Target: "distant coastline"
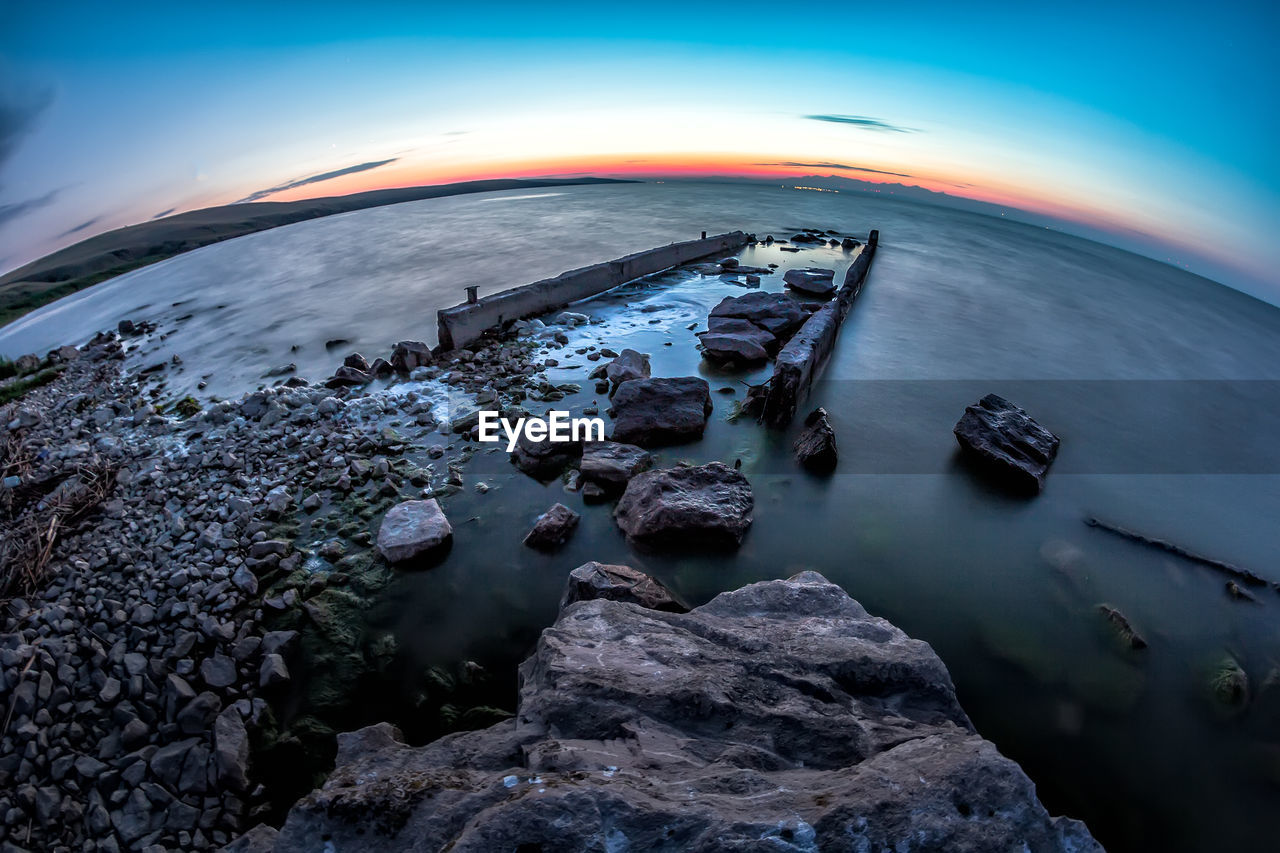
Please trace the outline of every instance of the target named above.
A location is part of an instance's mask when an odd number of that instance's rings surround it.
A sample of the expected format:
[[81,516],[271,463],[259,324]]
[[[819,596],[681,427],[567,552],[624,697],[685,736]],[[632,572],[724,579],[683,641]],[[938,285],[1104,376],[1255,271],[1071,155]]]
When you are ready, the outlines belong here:
[[286,202],[262,202],[240,203],[191,211],[106,232],[52,253],[0,276],[0,327],[44,305],[121,274],[220,241],[289,224],[345,212],[412,201],[472,193],[585,184],[628,183],[623,180],[597,178],[536,180],[500,179],[370,191],[341,196]]

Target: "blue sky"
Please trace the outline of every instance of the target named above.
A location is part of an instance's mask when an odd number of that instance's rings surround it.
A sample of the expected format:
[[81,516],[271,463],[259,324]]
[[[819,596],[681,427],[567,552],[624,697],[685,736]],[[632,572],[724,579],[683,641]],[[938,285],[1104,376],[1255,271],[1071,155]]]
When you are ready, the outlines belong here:
[[[760,163],[830,163],[830,173],[899,181],[1050,215],[1115,234],[1115,240],[1275,301],[1280,300],[1279,254],[1272,236],[1280,222],[1280,101],[1276,94],[1280,13],[1275,5],[940,3],[848,5],[652,3],[624,8],[595,4],[367,4],[354,7],[325,4],[72,4],[59,7],[9,4],[0,33],[0,268],[7,269],[102,230],[177,211],[253,198],[279,200],[467,178],[579,171],[647,176],[763,175]],[[854,116],[874,123],[819,121],[808,116]]]

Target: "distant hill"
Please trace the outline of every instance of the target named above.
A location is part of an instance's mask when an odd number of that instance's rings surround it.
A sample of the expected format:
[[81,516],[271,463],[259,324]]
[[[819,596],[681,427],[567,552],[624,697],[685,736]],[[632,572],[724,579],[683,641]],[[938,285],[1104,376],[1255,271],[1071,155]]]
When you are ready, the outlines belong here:
[[296,201],[239,203],[187,212],[102,233],[60,250],[0,276],[0,326],[43,305],[120,274],[210,244],[259,231],[306,220],[373,207],[446,196],[493,191],[571,185],[626,182],[609,179],[586,178],[555,180],[525,180],[503,179],[370,191],[348,195]]

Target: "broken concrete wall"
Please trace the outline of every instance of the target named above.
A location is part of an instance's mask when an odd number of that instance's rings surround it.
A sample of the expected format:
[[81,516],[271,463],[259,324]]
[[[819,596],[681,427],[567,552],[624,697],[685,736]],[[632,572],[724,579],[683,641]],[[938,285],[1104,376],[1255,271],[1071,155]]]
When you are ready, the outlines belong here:
[[762,420],[772,427],[784,427],[792,421],[800,404],[806,397],[835,345],[840,326],[861,289],[878,244],[878,230],[872,230],[866,243],[846,273],[843,285],[831,300],[809,318],[797,333],[778,354],[762,413]]
[[658,247],[606,262],[566,272],[561,275],[483,297],[475,302],[458,305],[438,312],[438,337],[441,348],[450,349],[463,346],[479,337],[484,331],[520,319],[543,313],[595,295],[631,280],[707,256],[735,252],[747,244],[750,235],[736,231],[730,233]]

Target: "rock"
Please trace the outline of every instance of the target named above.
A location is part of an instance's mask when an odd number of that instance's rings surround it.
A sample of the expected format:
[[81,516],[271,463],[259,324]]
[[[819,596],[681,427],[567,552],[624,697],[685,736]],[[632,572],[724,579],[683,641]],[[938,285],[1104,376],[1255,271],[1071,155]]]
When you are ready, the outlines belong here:
[[611,441],[585,442],[579,470],[582,478],[589,483],[595,484],[607,491],[621,491],[635,475],[650,468],[653,462],[652,455],[638,446]]
[[[757,329],[753,331],[737,332],[708,331],[697,334],[704,357],[720,362],[732,361],[736,363],[751,364],[768,360],[769,354],[762,341]],[[769,342],[776,340],[769,336]]]
[[806,417],[804,430],[794,444],[794,451],[797,459],[805,468],[816,473],[828,473],[835,469],[838,459],[835,435],[827,414],[820,406]]
[[841,248],[845,250],[851,250],[861,245],[859,241],[849,237],[845,237],[840,244]]
[[740,264],[739,258],[731,257],[727,257],[717,262],[717,264],[721,269],[728,270],[732,270],[738,268]]
[[755,291],[738,297],[727,297],[715,306],[709,314],[709,330],[712,318],[718,317],[743,319],[749,321],[780,339],[785,339],[801,326],[813,310],[789,294]]
[[217,717],[214,726],[214,742],[213,751],[214,765],[219,785],[227,786],[236,791],[244,791],[249,787],[248,768],[250,753],[249,737],[241,715],[237,709],[229,708]]
[[830,269],[814,268],[790,269],[784,275],[784,283],[792,289],[807,295],[823,297],[828,297],[835,292],[834,276],[835,271]]
[[430,365],[433,359],[430,347],[425,342],[417,341],[399,341],[394,347],[390,364],[395,371],[402,374],[407,374],[416,368]]
[[265,824],[260,824],[236,840],[222,848],[221,853],[273,853],[279,832],[275,828]]
[[954,428],[954,433],[963,452],[996,481],[1020,493],[1037,494],[1043,489],[1045,476],[1057,453],[1060,441],[1058,437],[1041,426],[1022,409],[995,394],[987,394],[978,404],[969,406]]
[[977,733],[957,701],[947,670],[927,644],[910,638],[813,572],[787,580],[758,583],[722,595],[684,615],[602,599],[566,607],[521,668],[517,719],[410,748],[383,733],[343,748],[325,786],[295,803],[276,841],[274,853],[356,849],[369,852],[409,850],[868,850],[1007,851],[1102,853],[1082,823],[1048,816],[1026,774]]
[[379,530],[377,541],[378,550],[388,562],[395,564],[431,557],[448,548],[452,540],[452,528],[437,502],[433,499],[402,502],[391,508],[384,517]]
[[533,527],[525,537],[524,544],[537,549],[549,550],[560,546],[568,539],[580,520],[580,515],[560,503],[556,503],[547,511],[538,517]]
[[339,367],[331,378],[325,382],[326,387],[334,388],[345,387],[356,387],[365,385],[372,381],[374,377],[369,373],[343,365]]
[[1105,618],[1118,638],[1126,648],[1137,650],[1145,649],[1148,645],[1146,641],[1132,626],[1127,618],[1117,609],[1106,604],[1100,604],[1097,609]]
[[259,672],[259,687],[266,688],[279,684],[288,683],[290,679],[290,674],[282,656],[276,652],[264,655]]
[[190,700],[177,715],[176,720],[182,732],[189,734],[199,734],[205,731],[218,715],[222,707],[222,702],[218,695],[207,691],[199,694]]
[[202,662],[200,669],[201,676],[205,683],[214,688],[223,688],[232,685],[236,679],[236,667],[233,659],[220,653],[216,653]]
[[737,548],[752,523],[754,500],[750,484],[740,472],[718,461],[701,466],[681,466],[642,473],[631,479],[615,509],[615,519],[630,541],[666,548],[687,546],[721,548]]
[[618,442],[650,447],[687,442],[701,438],[707,421],[713,409],[708,382],[696,377],[635,379],[624,382],[616,389],[612,409],[615,420],[611,440]]
[[582,442],[570,442],[532,441],[523,430],[517,440],[516,448],[510,455],[511,461],[522,471],[534,478],[545,482],[559,476],[566,468],[580,457],[583,451]]
[[604,368],[604,375],[613,386],[615,390],[624,382],[631,380],[648,378],[651,374],[649,360],[647,356],[632,349],[625,349]]
[[370,372],[370,364],[362,354],[358,353],[352,353],[345,357],[343,362],[343,366],[365,373]]
[[560,604],[561,610],[574,602],[601,599],[632,603],[648,609],[680,613],[689,610],[667,588],[654,578],[629,566],[608,564],[592,561],[579,566],[570,573],[566,589]]

